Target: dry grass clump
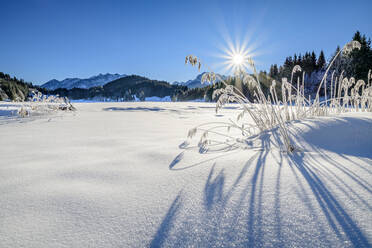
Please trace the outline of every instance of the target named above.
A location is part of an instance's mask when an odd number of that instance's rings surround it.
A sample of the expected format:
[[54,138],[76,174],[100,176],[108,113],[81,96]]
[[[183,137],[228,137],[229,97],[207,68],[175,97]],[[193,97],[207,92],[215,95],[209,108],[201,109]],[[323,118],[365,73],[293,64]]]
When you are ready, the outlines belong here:
[[[372,84],[371,79],[372,75],[370,70],[368,74],[368,81],[358,80],[352,77],[350,78],[343,77],[343,72],[337,77],[333,71],[330,84],[331,85],[327,86],[327,76],[332,65],[341,52],[348,53],[354,49],[360,49],[360,43],[355,40],[346,44],[331,61],[319,85],[315,99],[306,99],[304,91],[304,84],[305,72],[302,73],[302,78],[298,77],[294,82],[294,76],[297,72],[301,72],[302,68],[298,65],[294,66],[289,82],[287,78],[282,78],[281,83],[281,100],[279,99],[275,84],[279,84],[273,79],[269,94],[265,95],[262,90],[260,80],[254,62],[251,58],[246,59],[253,72],[253,76],[242,70],[237,70],[234,75],[235,79],[238,83],[247,84],[253,89],[254,95],[254,100],[250,101],[238,88],[229,84],[217,74],[210,72],[203,75],[202,81],[214,82],[218,81],[224,84],[226,88],[216,89],[212,96],[217,99],[216,108],[216,112],[227,103],[238,103],[241,107],[241,111],[237,116],[236,121],[229,120],[229,122],[207,123],[202,124],[190,130],[188,134],[189,139],[193,137],[199,132],[201,133],[200,137],[199,146],[201,151],[207,151],[209,146],[224,144],[228,146],[235,146],[241,144],[245,144],[248,138],[254,135],[258,135],[270,130],[277,128],[281,136],[281,140],[285,147],[285,151],[291,153],[295,151],[296,147],[291,141],[288,131],[288,123],[294,120],[300,120],[313,117],[324,116],[331,114],[338,114],[350,111],[367,111],[372,112]],[[202,64],[197,57],[190,55],[186,57],[185,62],[198,67],[199,71]],[[238,131],[244,138],[237,138],[228,133],[233,129]],[[324,98],[320,99],[320,91],[324,87]],[[223,139],[209,138],[211,133],[214,137],[218,136]]]
[[32,92],[32,96],[29,100],[29,102],[24,102],[21,107],[18,111],[18,115],[21,117],[27,117],[33,115],[33,114],[38,115],[47,114],[52,112],[63,111],[75,111],[76,109],[71,103],[67,97],[61,97],[52,95],[48,96],[43,94],[39,92]]

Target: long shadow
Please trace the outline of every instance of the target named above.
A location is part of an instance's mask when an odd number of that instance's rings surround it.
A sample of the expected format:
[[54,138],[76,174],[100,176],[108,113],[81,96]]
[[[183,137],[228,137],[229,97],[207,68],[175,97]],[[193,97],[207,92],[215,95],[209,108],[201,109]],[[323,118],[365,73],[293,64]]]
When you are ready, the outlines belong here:
[[207,181],[204,188],[204,196],[205,204],[207,209],[211,209],[215,202],[221,201],[223,197],[223,192],[225,177],[224,172],[222,169],[214,179],[212,179],[212,177],[214,173],[215,164],[214,164],[208,176]]
[[[352,160],[344,155],[347,154],[359,157],[357,159],[368,163],[372,157],[372,147],[370,144],[370,140],[372,129],[372,121],[367,119],[360,119],[348,117],[342,119],[338,119],[331,125],[317,122],[317,128],[306,123],[301,123],[309,129],[305,134],[299,127],[294,127],[292,128],[304,138],[304,142],[310,146],[310,150],[317,154],[318,157],[326,161],[335,168],[351,179],[370,193],[372,193],[371,189],[372,185],[367,181],[361,178],[361,176],[357,174],[349,168],[338,162],[334,157],[323,151],[326,150],[337,153],[340,158],[350,163],[364,171],[365,175],[372,175],[372,171],[365,166],[360,165],[356,158]],[[337,139],[333,142],[327,135],[328,133],[331,137],[338,136],[347,136],[353,138],[355,130],[353,124],[358,127],[358,132],[365,133],[359,140],[357,144],[354,144],[354,149],[350,150],[347,144],[343,144],[345,139],[337,140]],[[305,151],[309,160],[316,164],[322,163],[315,157]],[[320,131],[322,135],[320,142],[318,139],[314,140],[313,136],[317,134]],[[343,182],[344,180],[334,175],[339,181]],[[331,173],[329,168],[324,168]],[[337,133],[341,129],[343,133]]]
[[157,107],[109,107],[101,109],[104,111],[108,111],[113,112],[113,111],[122,112],[163,112],[170,113],[181,114],[182,112],[178,110],[174,109],[170,109]]
[[195,163],[189,165],[183,166],[177,166],[182,160],[184,156],[184,152],[179,153],[169,165],[169,169],[172,170],[177,171],[189,169],[193,167],[199,166],[218,159],[224,157],[231,155],[232,155],[231,153],[227,154],[222,154],[215,156],[211,158],[205,159]]
[[[215,145],[210,145],[209,149],[205,150],[202,149],[197,146],[190,146],[190,144],[186,141],[185,141],[179,145],[179,148],[183,150],[183,151],[176,156],[170,163],[168,167],[169,167],[170,170],[183,170],[187,169],[207,163],[217,159],[231,155],[239,149],[235,146],[230,144],[222,144],[222,146],[219,146],[219,144]],[[195,152],[197,151],[197,149],[200,154],[206,153],[210,155],[212,154],[216,154],[216,156],[201,160],[197,162],[182,166],[179,165],[180,163],[184,158],[186,152],[191,151]]]
[[[350,155],[357,156],[363,161],[368,161],[372,156],[372,149],[369,138],[372,130],[372,121],[369,119],[364,119],[349,117],[338,118],[330,123],[316,122],[316,127],[305,122],[301,124],[306,126],[309,130],[305,133],[299,128],[292,127],[304,138],[305,143],[310,144],[310,149],[313,153],[296,153],[289,157],[289,163],[295,167],[310,188],[328,223],[339,238],[342,238],[342,234],[345,234],[354,247],[371,247],[371,244],[363,232],[352,218],[344,207],[342,203],[331,191],[325,183],[324,179],[331,183],[347,197],[357,205],[356,198],[368,208],[371,210],[369,203],[344,181],[348,178],[358,185],[371,197],[372,192],[370,183],[362,178],[352,170],[339,162],[341,161],[323,150],[327,150],[336,153],[339,158],[349,163],[354,167],[362,170],[368,175],[372,175],[371,171],[367,168],[345,156],[345,154]],[[349,145],[344,143],[345,137],[353,140],[356,130],[366,135],[359,136],[358,143],[352,145],[353,150]],[[322,166],[322,159],[330,166]],[[337,169],[340,175],[336,175]],[[316,158],[315,153],[319,159]]]
[[304,157],[295,153],[292,157],[291,161],[298,169],[310,187],[318,203],[327,219],[329,224],[337,235],[337,236],[341,238],[341,233],[339,229],[342,229],[343,233],[345,233],[354,246],[355,247],[371,247],[371,245],[361,230],[346,211],[342,205],[326,186],[318,175],[311,166],[307,165],[304,161]]
[[169,168],[169,169],[173,169],[174,165],[175,166],[183,159],[184,155],[184,151],[182,152],[176,156],[172,162],[170,163]]
[[[330,151],[336,153],[335,156],[324,149],[328,147],[321,143],[310,143],[311,152],[298,152],[292,155],[285,155],[281,152],[271,152],[272,145],[270,136],[279,139],[276,132],[260,136],[261,142],[261,148],[242,167],[237,177],[229,179],[226,167],[218,170],[215,164],[219,161],[214,161],[206,178],[203,193],[203,206],[204,211],[200,218],[199,213],[195,213],[197,220],[188,220],[187,224],[182,225],[186,220],[177,220],[180,225],[172,238],[176,243],[178,247],[196,246],[201,247],[235,246],[240,247],[262,247],[268,245],[275,247],[282,247],[293,245],[287,240],[288,230],[283,230],[283,223],[287,223],[282,216],[283,201],[282,197],[281,186],[287,182],[283,176],[283,167],[288,171],[293,173],[293,178],[296,186],[294,194],[301,202],[303,209],[308,210],[307,215],[312,216],[312,226],[319,226],[314,231],[319,239],[318,244],[325,246],[334,246],[331,236],[337,239],[336,245],[344,244],[355,247],[372,247],[371,242],[357,222],[353,218],[341,199],[350,198],[357,207],[360,201],[366,209],[372,210],[365,194],[359,196],[361,190],[367,194],[367,198],[371,197],[371,184],[356,173],[353,168],[367,172],[367,176],[371,174],[367,167],[344,155],[353,155],[345,149],[349,146],[332,146]],[[273,203],[271,207],[271,226],[275,239],[270,241],[266,240],[265,233],[267,229],[264,219],[269,217],[263,211],[266,193],[264,191],[266,181],[274,182]],[[163,227],[171,220],[175,221],[174,206],[163,222],[158,230],[170,230]],[[193,234],[195,229],[200,230],[206,230],[205,234],[196,240],[191,237],[185,237],[184,233]],[[324,132],[331,132],[333,128],[320,124],[316,127],[309,125],[311,132],[324,128]],[[183,152],[173,160],[169,167],[173,170],[183,157]],[[356,124],[368,129],[371,121],[363,120]],[[276,173],[269,173],[273,166],[268,162],[274,161],[278,165]],[[356,121],[346,118],[337,124],[348,125]],[[354,188],[347,184],[345,178],[355,182],[358,188]],[[357,154],[365,157],[368,164],[370,154],[362,152]],[[353,169],[341,164],[340,159],[349,162]],[[276,178],[265,179],[266,171]],[[307,248],[315,243],[302,243]],[[184,148],[187,144],[181,144],[179,148]],[[332,191],[334,186],[337,190],[337,194]],[[247,225],[242,226],[242,219]],[[194,163],[188,167],[199,165]],[[269,154],[273,159],[268,160]],[[308,134],[304,140],[312,135]],[[354,131],[350,129],[345,131],[349,132]],[[323,166],[325,162],[328,166]]]
[[178,212],[179,212],[181,205],[181,193],[179,193],[171,205],[162,221],[162,222],[157,231],[150,244],[150,247],[153,248],[162,247],[164,243],[167,239],[171,230],[174,221]]

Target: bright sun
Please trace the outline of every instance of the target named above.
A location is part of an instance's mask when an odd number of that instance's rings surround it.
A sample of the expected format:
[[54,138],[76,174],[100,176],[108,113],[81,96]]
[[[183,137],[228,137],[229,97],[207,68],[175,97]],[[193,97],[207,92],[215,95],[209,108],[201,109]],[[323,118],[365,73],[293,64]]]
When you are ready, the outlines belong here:
[[244,61],[244,57],[243,55],[238,53],[239,54],[234,54],[232,58],[232,63],[236,66],[240,66]]
[[217,56],[225,60],[217,64],[224,68],[222,69],[227,73],[231,73],[235,75],[235,73],[243,71],[247,71],[251,70],[249,60],[256,55],[254,44],[248,46],[248,41],[244,41],[241,45],[237,41],[235,45],[232,41],[228,41],[226,46],[221,46],[222,53]]

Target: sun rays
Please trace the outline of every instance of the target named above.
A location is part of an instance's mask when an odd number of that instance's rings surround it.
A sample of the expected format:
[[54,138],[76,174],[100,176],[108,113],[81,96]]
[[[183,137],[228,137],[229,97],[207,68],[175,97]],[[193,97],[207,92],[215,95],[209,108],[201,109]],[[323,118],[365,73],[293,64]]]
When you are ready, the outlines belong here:
[[250,38],[246,37],[242,42],[237,41],[240,39],[233,40],[231,37],[224,37],[224,41],[225,41],[223,45],[218,46],[220,51],[214,55],[219,61],[214,63],[214,67],[219,71],[225,74],[234,74],[239,71],[250,71],[249,60],[250,59],[256,60],[256,56],[259,55],[259,51],[257,51],[258,43],[252,41],[252,37]]

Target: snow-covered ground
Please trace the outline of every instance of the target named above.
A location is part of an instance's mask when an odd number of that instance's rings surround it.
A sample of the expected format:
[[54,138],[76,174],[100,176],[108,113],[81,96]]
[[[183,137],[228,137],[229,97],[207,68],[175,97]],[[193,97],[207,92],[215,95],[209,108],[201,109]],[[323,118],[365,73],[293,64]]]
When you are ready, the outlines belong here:
[[25,118],[20,121],[11,121],[5,116],[14,111],[14,107],[0,109],[0,162],[0,247],[372,247],[372,114],[349,113],[338,117],[326,117],[293,123],[290,130],[302,152],[289,156],[274,145],[275,141],[271,134],[262,135],[259,142],[252,149],[216,150],[201,155],[193,145],[187,147],[184,142],[189,129],[204,122],[225,120],[235,117],[238,106],[232,105],[215,115],[214,104],[202,103],[172,103],[152,102],[110,103],[75,103],[78,112]]
[[[72,103],[90,103],[97,102],[95,103],[102,102],[118,102],[117,100],[106,98],[108,99],[103,99],[97,100],[91,99],[89,100],[85,99],[71,100]],[[170,96],[160,97],[156,96],[152,96],[150,97],[145,97],[145,101],[154,102],[171,102],[171,98]],[[140,99],[135,95],[133,95],[134,101],[140,101]],[[124,99],[119,100],[122,101],[124,101]]]

